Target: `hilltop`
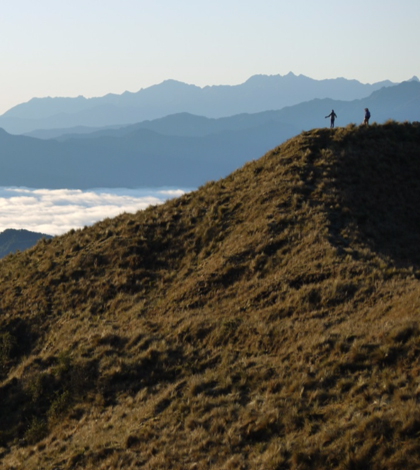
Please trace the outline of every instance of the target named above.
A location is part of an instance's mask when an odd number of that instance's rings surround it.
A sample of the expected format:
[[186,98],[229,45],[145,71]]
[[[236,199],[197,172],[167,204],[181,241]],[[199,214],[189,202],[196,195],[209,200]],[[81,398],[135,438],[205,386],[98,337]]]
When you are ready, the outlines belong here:
[[135,214],[126,214],[40,243],[25,252],[8,256],[0,262],[1,382],[0,458],[4,469],[115,469],[119,468],[176,469],[418,469],[419,461],[420,331],[419,327],[420,289],[420,217],[420,125],[389,123],[379,126],[320,129],[304,132],[217,182],[209,182],[190,194]]

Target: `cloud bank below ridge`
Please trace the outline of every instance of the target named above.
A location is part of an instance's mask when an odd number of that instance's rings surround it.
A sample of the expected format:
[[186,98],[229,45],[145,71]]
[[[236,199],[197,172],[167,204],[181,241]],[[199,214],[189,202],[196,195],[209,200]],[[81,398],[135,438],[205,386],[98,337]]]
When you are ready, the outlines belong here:
[[8,228],[21,229],[52,235],[60,235],[72,229],[76,229],[91,225],[96,222],[108,217],[112,218],[124,212],[133,213],[146,208],[151,205],[159,204],[171,198],[181,196],[187,190],[179,189],[120,189],[110,188],[88,190],[84,191],[80,190],[60,189],[55,190],[47,189],[35,189],[19,187],[0,187],[0,233]]

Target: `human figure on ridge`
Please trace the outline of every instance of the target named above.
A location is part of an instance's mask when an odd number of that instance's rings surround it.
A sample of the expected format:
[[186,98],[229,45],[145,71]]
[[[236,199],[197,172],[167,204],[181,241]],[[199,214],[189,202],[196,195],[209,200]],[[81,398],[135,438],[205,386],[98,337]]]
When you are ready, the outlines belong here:
[[365,113],[363,122],[363,126],[364,125],[368,126],[369,124],[369,120],[371,116],[370,112],[368,108],[366,108],[364,109]]
[[334,128],[335,119],[337,116],[333,109],[330,114],[324,118],[330,118],[330,128]]

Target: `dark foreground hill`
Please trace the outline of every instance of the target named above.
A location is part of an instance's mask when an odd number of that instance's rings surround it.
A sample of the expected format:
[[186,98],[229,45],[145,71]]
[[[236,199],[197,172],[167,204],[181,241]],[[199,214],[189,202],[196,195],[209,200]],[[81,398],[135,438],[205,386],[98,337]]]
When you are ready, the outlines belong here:
[[316,130],[299,135],[220,181],[206,184],[197,191],[134,215],[124,215],[41,243],[23,253],[7,256],[0,264],[1,333],[0,458],[4,469],[135,469],[415,469],[419,468],[420,396],[420,216],[420,124],[389,124],[378,126]]
[[44,234],[30,231],[26,230],[7,229],[0,233],[0,259],[10,253],[13,253],[17,251],[22,251],[33,246],[39,239],[44,238],[48,239],[53,238],[49,235]]

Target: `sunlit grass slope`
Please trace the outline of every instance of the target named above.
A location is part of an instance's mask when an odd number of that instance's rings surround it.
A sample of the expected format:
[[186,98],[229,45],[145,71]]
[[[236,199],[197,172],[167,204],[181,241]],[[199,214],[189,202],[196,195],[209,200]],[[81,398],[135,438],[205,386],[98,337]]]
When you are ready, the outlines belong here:
[[379,126],[326,129],[304,132],[220,181],[208,183],[197,191],[134,215],[128,214],[39,243],[33,248],[0,261],[0,371],[0,460],[2,468],[29,469],[318,469],[418,469],[420,464],[420,281],[420,125],[389,123]]

